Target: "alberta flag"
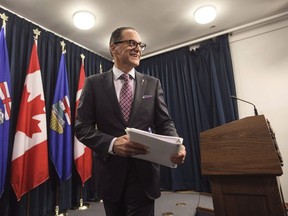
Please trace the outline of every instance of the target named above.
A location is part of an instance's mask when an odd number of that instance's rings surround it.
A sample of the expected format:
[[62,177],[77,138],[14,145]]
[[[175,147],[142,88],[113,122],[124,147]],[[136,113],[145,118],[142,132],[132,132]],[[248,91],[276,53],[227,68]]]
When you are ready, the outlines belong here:
[[21,100],[13,148],[11,168],[11,183],[17,197],[18,202],[23,195],[47,180],[49,178],[48,155],[47,132],[45,102],[43,90],[41,74],[37,52],[37,46],[35,41],[34,43],[31,55],[30,62],[26,77]]
[[62,52],[61,58],[56,85],[55,91],[51,113],[50,128],[49,145],[50,156],[53,163],[58,176],[61,181],[67,180],[72,174],[72,139],[71,118],[70,105],[69,92],[65,60],[65,52]]
[[[89,179],[92,175],[92,151],[91,149],[87,147],[82,143],[74,136],[74,157],[76,168],[80,176],[82,184],[82,186],[84,185],[85,181]],[[84,85],[85,77],[84,64],[82,63],[80,70],[80,75],[78,84],[78,88],[76,96],[76,109],[77,109],[79,102],[80,96]]]
[[11,110],[10,86],[10,69],[9,65],[8,54],[5,38],[5,29],[3,25],[0,34],[0,199],[4,190],[6,174],[9,139],[9,130]]

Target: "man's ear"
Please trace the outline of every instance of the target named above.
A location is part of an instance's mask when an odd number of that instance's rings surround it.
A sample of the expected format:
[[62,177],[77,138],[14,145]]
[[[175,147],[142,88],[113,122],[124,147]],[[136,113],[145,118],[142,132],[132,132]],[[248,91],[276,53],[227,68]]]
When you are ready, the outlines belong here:
[[112,56],[113,58],[113,55],[116,51],[116,47],[118,47],[114,44],[110,44],[110,53]]

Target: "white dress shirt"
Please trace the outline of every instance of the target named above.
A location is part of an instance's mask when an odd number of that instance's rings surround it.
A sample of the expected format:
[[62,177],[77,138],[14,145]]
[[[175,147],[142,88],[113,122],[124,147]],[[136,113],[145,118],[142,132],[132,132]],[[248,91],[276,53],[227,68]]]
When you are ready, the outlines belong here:
[[[116,93],[118,101],[120,100],[120,92],[122,87],[124,83],[124,81],[123,79],[119,79],[123,73],[124,75],[125,73],[119,69],[115,67],[115,65],[114,64],[112,71],[113,69],[113,79]],[[134,97],[135,81],[135,69],[133,68],[132,70],[127,73],[128,74],[132,77],[130,84],[132,88],[132,98]],[[113,152],[113,146],[116,139],[116,136],[111,142],[110,146],[109,147],[109,151],[107,151],[111,154],[115,154]]]

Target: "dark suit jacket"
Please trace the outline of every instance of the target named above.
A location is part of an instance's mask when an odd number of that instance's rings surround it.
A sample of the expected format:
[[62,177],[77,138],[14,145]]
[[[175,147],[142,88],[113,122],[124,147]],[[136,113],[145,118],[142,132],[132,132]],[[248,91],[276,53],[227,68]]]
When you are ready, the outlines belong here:
[[132,160],[135,165],[138,175],[144,190],[150,198],[155,199],[160,196],[160,168],[158,164],[153,163],[138,159],[112,155],[108,153],[109,146],[113,138],[121,136],[125,134],[125,128],[130,127],[145,130],[151,127],[155,133],[166,135],[178,136],[173,122],[170,117],[164,100],[162,88],[159,79],[136,72],[135,80],[136,82],[134,97],[130,118],[128,124],[124,121],[116,94],[113,79],[113,72],[111,70],[101,74],[93,75],[87,78],[83,89],[78,107],[75,128],[75,133],[78,139],[87,146],[96,152],[97,191],[100,197],[113,201],[118,201],[125,185],[125,179],[127,172],[127,168],[128,160]]

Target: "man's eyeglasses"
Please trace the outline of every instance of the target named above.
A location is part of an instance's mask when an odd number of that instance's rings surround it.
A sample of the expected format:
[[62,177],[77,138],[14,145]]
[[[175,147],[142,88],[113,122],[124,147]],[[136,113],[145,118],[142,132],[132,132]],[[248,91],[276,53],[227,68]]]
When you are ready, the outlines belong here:
[[133,49],[134,49],[139,45],[141,49],[141,51],[144,51],[146,47],[146,44],[141,42],[138,42],[134,40],[124,40],[122,41],[118,41],[113,43],[115,44],[126,43]]

